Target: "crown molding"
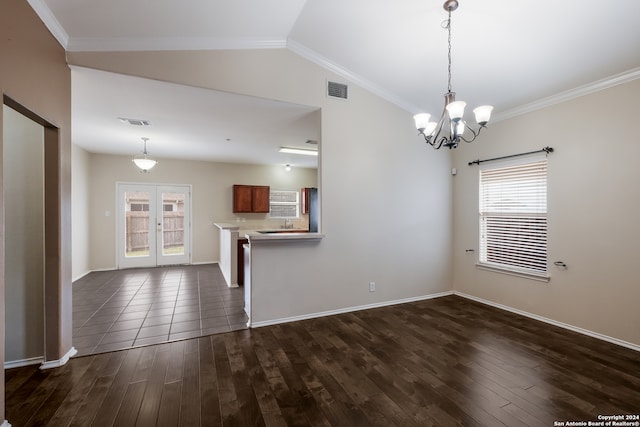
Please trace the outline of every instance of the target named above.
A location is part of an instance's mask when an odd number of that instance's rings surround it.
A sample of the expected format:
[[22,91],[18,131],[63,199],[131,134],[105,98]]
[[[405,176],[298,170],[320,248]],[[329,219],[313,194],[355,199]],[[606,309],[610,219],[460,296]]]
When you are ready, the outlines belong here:
[[622,84],[627,83],[640,78],[640,67],[593,82],[547,97],[516,107],[501,112],[495,115],[492,120],[493,123],[512,118],[574,99]]
[[345,68],[333,62],[305,46],[290,39],[287,39],[287,48],[298,55],[314,63],[319,66],[328,70],[347,80],[348,80],[374,94],[409,112],[419,110],[419,108],[407,102],[403,99],[397,96],[391,92],[357,74],[352,72]]
[[27,0],[29,4],[51,33],[65,50],[67,50],[69,40],[69,36],[43,0]]
[[[286,48],[300,56],[357,85],[395,105],[409,112],[419,111],[421,109],[391,92],[355,73],[333,62],[307,47],[290,39],[232,38],[209,38],[205,37],[169,38],[70,38],[64,29],[43,0],[27,0],[29,4],[63,48],[68,51],[94,51],[98,52],[115,51],[164,51],[187,50],[229,50]],[[640,78],[640,67],[591,83],[493,114],[492,123],[512,118],[561,103],[635,80]]]
[[233,50],[256,49],[271,49],[286,48],[286,40],[282,39],[240,38],[185,37],[159,37],[145,38],[133,37],[129,38],[119,37],[107,37],[103,38],[70,38],[67,50],[76,52],[85,51],[99,52],[114,51],[165,51],[188,50]]

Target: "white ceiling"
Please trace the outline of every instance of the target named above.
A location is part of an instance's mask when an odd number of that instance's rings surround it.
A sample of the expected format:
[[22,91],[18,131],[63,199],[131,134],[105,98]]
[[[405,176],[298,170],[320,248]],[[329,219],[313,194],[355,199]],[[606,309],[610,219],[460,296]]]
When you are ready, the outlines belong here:
[[[447,14],[442,8],[443,0],[233,0],[190,0],[179,2],[148,0],[28,0],[63,46],[69,50],[129,50],[287,48],[376,93],[412,113],[423,111],[439,114],[442,108],[447,72],[446,31],[440,26]],[[640,0],[555,0],[460,0],[460,7],[452,15],[453,68],[452,89],[472,107],[482,104],[492,104],[497,117],[506,116],[523,105],[620,74],[635,76],[640,75]],[[115,98],[110,105],[95,107],[91,116],[83,117],[77,106],[100,98],[91,94],[100,84],[124,78],[86,70],[74,70],[74,124],[74,141],[85,145],[80,128],[95,129],[91,123],[104,113],[100,129],[108,129],[107,120],[125,114]],[[174,132],[186,132],[184,138],[172,133],[171,138],[191,141],[196,154],[199,146],[213,157],[218,152],[233,156],[228,146],[236,141],[257,140],[261,134],[257,128],[252,138],[245,119],[227,119],[228,127],[204,142],[197,140],[211,133],[212,124],[200,124],[205,130],[199,132],[175,127]],[[193,88],[184,88],[185,104],[169,103],[160,111],[152,110],[158,103],[139,102],[141,109],[131,112],[151,121],[153,126],[164,124],[160,118],[174,117],[177,124],[190,119],[181,115],[193,98],[207,105],[206,95],[198,96]],[[159,127],[157,135],[150,135],[150,151],[161,152],[163,136]],[[281,114],[290,109],[292,122],[312,112],[307,107],[298,111],[282,106]],[[178,97],[179,87],[174,86],[166,96]],[[231,144],[224,145],[219,139],[225,140],[230,134]],[[135,92],[138,99],[145,99],[144,92]],[[197,115],[187,107],[183,114]],[[267,104],[257,108],[272,108]]]
[[[149,138],[147,150],[152,157],[190,159],[240,163],[283,165],[288,164],[298,167],[317,167],[317,157],[278,153],[278,147],[298,147],[312,150],[318,147],[305,142],[319,140],[319,112],[316,108],[163,82],[84,68],[72,67],[72,136],[75,143],[91,152],[128,155],[139,154],[143,148],[142,137]],[[146,120],[151,126],[139,126],[122,123],[118,118]]]

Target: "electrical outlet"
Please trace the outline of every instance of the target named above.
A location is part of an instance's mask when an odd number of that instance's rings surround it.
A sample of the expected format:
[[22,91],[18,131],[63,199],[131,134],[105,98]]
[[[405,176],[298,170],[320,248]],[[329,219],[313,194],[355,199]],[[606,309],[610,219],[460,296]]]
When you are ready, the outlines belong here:
[[369,291],[371,292],[375,292],[376,285],[375,282],[370,282],[369,287]]

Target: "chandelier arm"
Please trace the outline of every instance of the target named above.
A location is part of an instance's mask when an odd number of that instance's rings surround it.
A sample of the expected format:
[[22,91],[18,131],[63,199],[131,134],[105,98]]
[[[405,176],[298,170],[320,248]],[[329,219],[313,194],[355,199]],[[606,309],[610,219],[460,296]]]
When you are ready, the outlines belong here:
[[433,145],[433,144],[429,137],[422,132],[419,132],[419,134],[421,134],[424,138],[426,143],[427,143],[431,145]]
[[446,116],[446,109],[445,109],[436,127],[430,136],[424,135],[428,143],[433,147],[437,149],[441,148],[443,141],[442,139],[447,139],[443,136],[439,141],[439,138],[443,128]]
[[436,127],[437,131],[433,133],[433,137],[434,141],[437,140],[441,133],[444,126],[445,121],[445,117],[444,113],[443,113]]
[[477,137],[479,134],[482,127],[479,128],[477,132],[466,123],[466,121],[463,121],[464,124],[467,129],[473,134],[473,138],[472,138],[469,140],[468,140],[462,136],[460,136],[460,140],[461,139],[465,142],[470,143],[474,141]]
[[446,136],[442,136],[438,142],[438,143],[437,147],[434,148],[439,149],[444,145],[447,146],[450,146],[451,142],[450,141]]

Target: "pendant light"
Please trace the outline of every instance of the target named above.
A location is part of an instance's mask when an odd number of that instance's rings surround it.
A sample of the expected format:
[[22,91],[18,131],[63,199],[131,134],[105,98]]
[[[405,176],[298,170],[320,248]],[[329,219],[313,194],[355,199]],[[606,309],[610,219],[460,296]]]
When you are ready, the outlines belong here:
[[148,156],[147,147],[147,142],[149,138],[142,137],[144,145],[143,151],[142,155],[135,156],[132,160],[137,167],[144,173],[148,173],[157,163],[157,161],[153,159]]

